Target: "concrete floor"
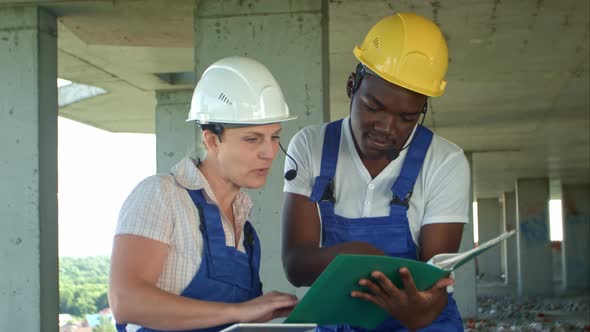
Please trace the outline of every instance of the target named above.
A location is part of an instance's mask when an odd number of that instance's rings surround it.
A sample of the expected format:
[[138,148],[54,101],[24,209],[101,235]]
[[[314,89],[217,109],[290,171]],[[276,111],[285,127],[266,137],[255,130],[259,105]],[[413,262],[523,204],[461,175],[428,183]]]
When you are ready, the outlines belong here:
[[562,291],[557,283],[552,295],[543,296],[517,297],[513,288],[508,287],[500,281],[486,282],[479,281],[477,286],[478,320],[468,320],[464,321],[465,331],[537,331],[541,332],[566,331],[590,331],[590,292]]

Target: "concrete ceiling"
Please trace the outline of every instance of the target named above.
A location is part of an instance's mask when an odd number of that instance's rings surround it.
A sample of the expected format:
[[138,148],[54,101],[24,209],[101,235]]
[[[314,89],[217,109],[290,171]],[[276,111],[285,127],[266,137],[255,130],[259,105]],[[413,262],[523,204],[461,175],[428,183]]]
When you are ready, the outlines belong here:
[[[534,0],[502,1],[498,0],[424,1],[331,0],[329,10],[330,94],[332,119],[348,114],[348,103],[344,88],[345,79],[356,63],[351,51],[374,22],[385,14],[400,11],[413,11],[431,18],[441,26],[449,43],[450,59],[447,90],[443,97],[433,99],[426,124],[437,133],[473,153],[477,196],[494,197],[505,191],[513,191],[516,178],[549,177],[568,183],[590,183],[590,106],[589,62],[590,0]],[[17,2],[47,5],[59,18],[59,77],[81,83],[101,87],[109,93],[63,107],[60,112],[63,116],[111,131],[154,132],[155,89],[191,88],[191,83],[169,84],[155,74],[193,72],[193,0],[65,1],[0,1],[0,6]]]

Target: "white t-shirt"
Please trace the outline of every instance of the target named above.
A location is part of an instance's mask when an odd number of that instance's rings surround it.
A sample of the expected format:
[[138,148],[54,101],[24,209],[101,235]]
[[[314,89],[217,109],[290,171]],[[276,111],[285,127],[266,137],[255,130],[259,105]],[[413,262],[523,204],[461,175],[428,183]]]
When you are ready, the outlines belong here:
[[[433,139],[425,158],[424,163],[415,184],[408,212],[409,223],[414,243],[419,247],[420,230],[422,226],[434,223],[468,223],[470,174],[469,165],[463,151],[456,145],[434,134]],[[392,195],[391,188],[399,174],[407,153],[408,149],[402,151],[397,159],[393,160],[380,174],[373,179],[363,164],[355,147],[347,116],[343,121],[340,146],[334,184],[335,214],[349,218],[389,216]],[[289,144],[288,153],[299,163],[297,177],[291,181],[285,181],[284,192],[300,194],[309,197],[312,191],[315,179],[320,173],[321,157],[326,124],[305,127],[295,135]],[[286,157],[285,170],[295,169],[295,163]]]

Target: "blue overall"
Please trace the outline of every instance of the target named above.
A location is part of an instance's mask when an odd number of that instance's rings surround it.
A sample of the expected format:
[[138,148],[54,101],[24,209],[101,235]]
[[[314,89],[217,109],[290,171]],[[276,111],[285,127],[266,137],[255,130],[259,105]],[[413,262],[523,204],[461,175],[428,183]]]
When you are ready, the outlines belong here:
[[[318,204],[320,210],[322,223],[322,246],[327,247],[350,241],[359,241],[369,243],[380,249],[387,255],[417,260],[417,252],[411,233],[407,216],[407,210],[416,179],[422,167],[425,156],[432,140],[433,133],[426,128],[420,126],[405,158],[400,174],[392,186],[392,198],[389,216],[359,218],[353,219],[336,215],[334,211],[335,199],[333,193],[333,179],[335,175],[340,143],[342,120],[328,124],[325,134],[322,155],[320,175],[316,177],[310,199]],[[447,306],[436,320],[429,326],[419,331],[463,331],[462,322],[454,298],[449,294]],[[408,331],[398,321],[392,318],[388,318],[375,329],[370,331]],[[349,326],[334,326],[319,326],[316,331],[368,331],[362,328]]]
[[[237,303],[247,301],[262,295],[262,286],[259,276],[259,270],[261,255],[260,242],[252,225],[247,221],[244,227],[244,246],[247,253],[243,253],[232,247],[226,246],[225,235],[222,225],[221,215],[217,206],[206,202],[202,190],[187,190],[198,210],[201,223],[200,228],[204,241],[202,260],[198,271],[181,295],[189,298],[216,302]],[[230,324],[210,328],[189,330],[193,332],[208,332],[219,331],[229,326]],[[125,332],[125,324],[117,324],[117,332]],[[143,327],[137,331],[146,332],[155,332],[156,330]]]

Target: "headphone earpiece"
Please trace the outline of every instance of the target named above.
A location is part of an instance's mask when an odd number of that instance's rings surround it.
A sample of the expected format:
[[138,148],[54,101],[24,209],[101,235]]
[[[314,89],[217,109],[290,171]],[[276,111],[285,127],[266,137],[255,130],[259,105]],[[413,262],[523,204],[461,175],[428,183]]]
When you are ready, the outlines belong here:
[[223,131],[223,126],[219,123],[216,122],[211,125],[211,129],[210,129],[212,133],[218,136],[220,136]]
[[200,124],[201,130],[203,131],[208,130],[219,138],[220,142],[221,140],[221,136],[223,132],[224,128],[222,124],[220,123],[207,123],[205,124]]
[[355,71],[355,76],[352,89],[352,94],[353,94],[357,91],[360,86],[362,80],[366,73],[364,65],[361,63],[359,63]]

